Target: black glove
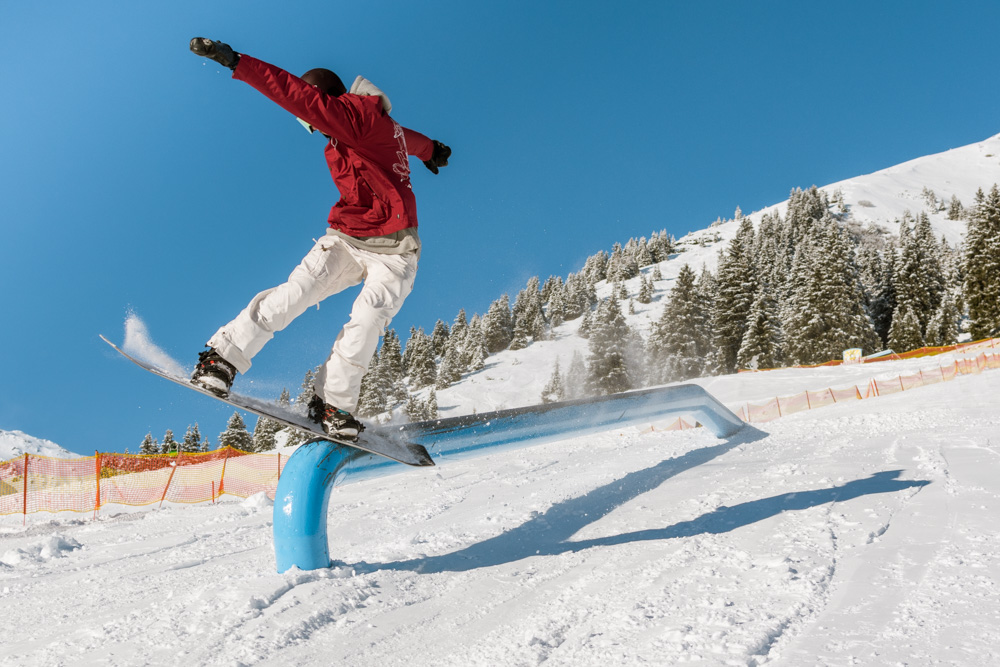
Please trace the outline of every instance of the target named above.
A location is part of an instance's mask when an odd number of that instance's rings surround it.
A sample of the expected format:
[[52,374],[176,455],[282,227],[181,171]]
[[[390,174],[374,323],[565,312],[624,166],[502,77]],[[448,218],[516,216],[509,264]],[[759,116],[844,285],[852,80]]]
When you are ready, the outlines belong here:
[[206,38],[197,37],[190,40],[190,50],[197,55],[208,58],[224,66],[234,70],[239,62],[240,54],[235,52],[230,46],[224,43],[210,40]]
[[434,149],[431,158],[423,163],[432,173],[439,174],[439,167],[443,167],[448,165],[448,160],[451,154],[451,149],[447,146],[438,141],[433,140]]

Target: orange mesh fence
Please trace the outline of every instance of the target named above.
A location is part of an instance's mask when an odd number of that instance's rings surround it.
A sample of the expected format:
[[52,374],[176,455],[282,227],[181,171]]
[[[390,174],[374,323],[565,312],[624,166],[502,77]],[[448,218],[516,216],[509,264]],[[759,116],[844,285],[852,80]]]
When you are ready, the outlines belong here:
[[[946,346],[932,347],[924,347],[901,353],[895,353],[875,358],[867,358],[862,361],[866,364],[933,356],[956,351],[966,353],[1000,350],[1000,339],[995,338]],[[841,365],[845,362],[841,359],[816,364],[791,366],[795,368],[815,368]],[[768,369],[738,369],[739,373],[752,372],[759,372],[776,369],[766,368]]]
[[[956,360],[953,364],[932,369],[921,370],[914,374],[885,379],[872,378],[863,390],[858,386],[841,389],[828,389],[817,391],[807,391],[790,397],[777,397],[762,404],[746,403],[739,407],[738,414],[746,422],[767,422],[797,412],[814,409],[852,400],[860,400],[893,394],[936,383],[953,380],[960,375],[977,374],[987,370],[1000,368],[1000,353],[981,352],[977,357]],[[977,343],[981,348],[985,343]],[[987,348],[991,341],[986,341]]]
[[176,455],[140,455],[101,453],[77,459],[54,459],[30,454],[0,463],[0,514],[24,514],[41,511],[97,511],[106,503],[137,506],[163,502],[190,503],[214,501],[223,494],[246,498],[264,490],[272,499],[287,456],[275,453],[252,454],[229,448],[204,453],[180,453]]

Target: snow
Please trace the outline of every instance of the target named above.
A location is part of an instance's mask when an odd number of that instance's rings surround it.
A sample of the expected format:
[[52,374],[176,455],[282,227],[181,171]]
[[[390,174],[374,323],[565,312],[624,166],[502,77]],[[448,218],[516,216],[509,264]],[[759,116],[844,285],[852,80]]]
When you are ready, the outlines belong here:
[[10,431],[0,429],[0,461],[5,461],[23,456],[25,453],[54,458],[79,458],[80,455],[70,452],[52,441],[38,438],[16,430]]
[[[265,495],[213,504],[128,511],[105,507],[96,521],[82,515],[38,515],[0,517],[0,606],[17,612],[18,626],[0,639],[0,659],[7,664],[140,664],[459,665],[632,665],[636,664],[789,665],[997,664],[1000,659],[1000,409],[1000,373],[990,371],[919,389],[795,414],[721,441],[702,429],[674,432],[628,429],[489,455],[339,486],[333,492],[328,520],[335,566],[324,571],[275,573],[271,537],[272,504]],[[785,370],[705,379],[724,401],[750,400],[936,367],[961,356],[946,356],[859,366]]]

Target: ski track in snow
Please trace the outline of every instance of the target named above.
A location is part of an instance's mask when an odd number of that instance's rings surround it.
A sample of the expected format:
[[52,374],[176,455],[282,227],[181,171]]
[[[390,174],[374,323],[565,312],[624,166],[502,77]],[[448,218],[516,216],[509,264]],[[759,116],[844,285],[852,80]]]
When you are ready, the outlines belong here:
[[370,665],[632,665],[636,664],[789,665],[999,664],[1000,660],[1000,533],[995,520],[1000,491],[1000,422],[993,397],[1000,393],[1000,373],[986,373],[904,393],[797,414],[720,441],[703,431],[640,433],[633,429],[505,452],[335,488],[329,520],[334,567],[321,571],[275,574],[271,538],[271,506],[260,499],[122,512],[106,507],[96,522],[78,515],[41,515],[0,517],[0,606],[16,612],[17,629],[0,639],[3,664]]

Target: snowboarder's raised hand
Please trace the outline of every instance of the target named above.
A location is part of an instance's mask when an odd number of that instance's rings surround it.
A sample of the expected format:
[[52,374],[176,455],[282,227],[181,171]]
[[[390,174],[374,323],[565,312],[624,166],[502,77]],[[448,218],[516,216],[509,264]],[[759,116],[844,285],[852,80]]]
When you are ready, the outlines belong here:
[[234,70],[239,62],[240,54],[236,52],[227,44],[200,37],[195,37],[190,42],[190,50],[197,55],[208,58],[224,66]]
[[448,160],[451,154],[451,149],[447,146],[437,140],[433,140],[433,154],[429,160],[424,161],[425,166],[434,174],[439,174],[439,167],[448,166]]

